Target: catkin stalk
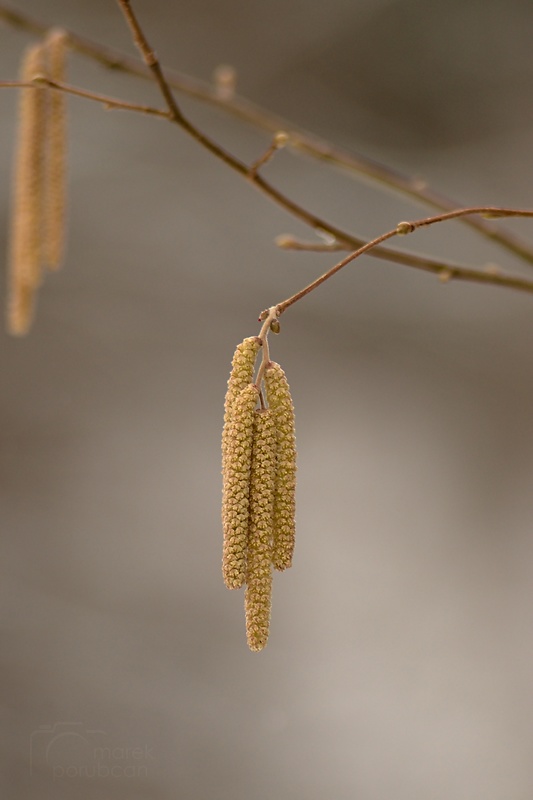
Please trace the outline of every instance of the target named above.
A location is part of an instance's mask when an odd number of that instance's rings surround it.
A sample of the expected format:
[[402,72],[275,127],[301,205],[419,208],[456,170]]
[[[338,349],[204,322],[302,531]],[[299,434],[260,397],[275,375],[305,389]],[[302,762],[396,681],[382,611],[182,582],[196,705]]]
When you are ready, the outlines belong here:
[[[56,271],[61,265],[64,256],[66,223],[66,158],[67,144],[66,121],[66,97],[61,91],[51,90],[48,107],[49,116],[46,155],[46,173],[44,258],[48,267]],[[48,77],[55,82],[64,82],[65,72],[68,36],[64,31],[57,29],[50,32],[45,41]]]
[[[16,335],[24,335],[31,325],[34,292],[41,280],[43,213],[44,150],[46,117],[46,90],[34,88],[20,90],[17,148],[15,157],[9,275],[8,304],[8,331]],[[19,79],[28,84],[38,74],[42,74],[45,69],[43,45],[32,45],[26,52],[23,58]]]
[[251,651],[261,651],[266,645],[269,633],[271,609],[272,579],[272,533],[274,504],[276,457],[276,433],[274,413],[271,409],[255,411],[253,450],[250,483],[248,552],[247,557],[245,604],[247,639]]
[[248,384],[239,394],[232,406],[232,418],[226,436],[223,472],[223,500],[222,515],[224,535],[222,571],[225,584],[230,589],[239,588],[244,584],[246,576],[246,557],[249,516],[249,497],[254,415],[259,393],[255,384]]
[[289,386],[284,372],[280,365],[271,361],[265,371],[264,378],[267,392],[268,404],[274,413],[277,435],[277,451],[276,484],[274,504],[274,533],[272,562],[277,570],[283,570],[291,567],[295,541],[295,498],[296,476],[296,453],[294,408]]

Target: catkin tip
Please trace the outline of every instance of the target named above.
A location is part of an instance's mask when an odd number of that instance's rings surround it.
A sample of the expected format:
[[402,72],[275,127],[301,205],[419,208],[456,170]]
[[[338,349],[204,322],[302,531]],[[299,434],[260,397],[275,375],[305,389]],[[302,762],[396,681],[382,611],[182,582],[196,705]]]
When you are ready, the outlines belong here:
[[26,335],[30,330],[33,319],[35,296],[35,292],[34,288],[19,282],[17,283],[15,277],[15,284],[10,287],[7,315],[7,332],[11,335],[20,337]]

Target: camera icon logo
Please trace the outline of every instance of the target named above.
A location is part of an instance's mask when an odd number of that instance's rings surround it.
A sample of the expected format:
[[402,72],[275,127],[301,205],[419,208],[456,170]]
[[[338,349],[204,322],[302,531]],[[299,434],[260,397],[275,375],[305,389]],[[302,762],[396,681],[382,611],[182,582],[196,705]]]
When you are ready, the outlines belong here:
[[105,731],[89,729],[82,722],[57,722],[52,725],[43,725],[33,731],[30,736],[30,776],[45,768],[52,771],[55,777],[78,774],[90,767],[94,760],[94,754],[96,749],[102,746],[103,739],[106,735]]

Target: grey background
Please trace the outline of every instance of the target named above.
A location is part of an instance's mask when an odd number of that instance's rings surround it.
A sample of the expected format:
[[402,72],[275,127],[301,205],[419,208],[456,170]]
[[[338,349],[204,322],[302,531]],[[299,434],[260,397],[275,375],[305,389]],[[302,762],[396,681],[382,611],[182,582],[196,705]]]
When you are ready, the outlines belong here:
[[[532,300],[526,294],[451,283],[405,268],[364,258],[287,312],[271,348],[289,376],[296,407],[299,456],[298,539],[294,569],[275,578],[271,639],[261,655],[246,649],[241,593],[225,591],[220,576],[220,434],[225,386],[234,345],[258,330],[257,312],[293,293],[335,261],[335,256],[281,252],[272,243],[278,233],[311,234],[170,125],[74,100],[71,111],[69,252],[65,269],[42,287],[34,331],[23,341],[3,336],[0,351],[2,578],[2,781],[8,798],[197,798],[201,800],[347,800],[530,800],[533,793],[533,543]],[[532,4],[518,0],[438,3],[419,0],[239,1],[180,3],[140,0],[134,4],[164,64],[207,79],[221,61],[236,66],[242,94],[344,146],[359,149],[468,203],[531,205]],[[368,238],[423,209],[284,151],[264,173],[307,207]],[[16,7],[134,54],[121,15],[111,0],[31,0]],[[482,267],[488,261],[527,275],[529,268],[456,223],[422,232],[405,243],[411,248]],[[205,106],[183,99],[183,106],[199,125],[243,158],[253,160],[269,139]],[[70,82],[140,102],[160,103],[154,88],[72,57]],[[0,92],[2,241],[7,238],[16,95]],[[28,36],[0,28],[0,79],[13,78]],[[522,220],[513,227],[533,239],[531,226]]]

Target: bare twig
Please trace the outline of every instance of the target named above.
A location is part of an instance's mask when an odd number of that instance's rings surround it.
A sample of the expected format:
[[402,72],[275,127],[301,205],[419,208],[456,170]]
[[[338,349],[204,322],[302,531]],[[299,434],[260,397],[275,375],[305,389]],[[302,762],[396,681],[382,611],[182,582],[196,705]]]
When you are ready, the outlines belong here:
[[160,63],[154,51],[150,46],[145,36],[131,7],[130,0],[118,0],[118,3],[121,8],[132,33],[133,39],[135,44],[139,50],[146,65],[152,72],[167,105],[172,119],[181,122],[185,122],[183,115],[172,93],[172,91],[165,77]]
[[[292,150],[308,155],[364,179],[379,183],[386,188],[443,211],[451,210],[457,207],[459,203],[430,189],[424,181],[406,176],[382,164],[359,153],[353,153],[331,145],[318,137],[305,132],[283,119],[236,95],[221,95],[217,86],[167,69],[165,75],[168,86],[198,100],[212,104],[255,127],[274,133],[280,129],[290,132],[290,146]],[[138,61],[112,48],[105,47],[87,38],[68,31],[69,44],[73,49],[111,69],[117,70],[146,79],[153,77],[153,71]],[[462,221],[485,236],[533,265],[533,249],[531,245],[503,227],[487,224],[483,219],[465,217]],[[50,27],[12,8],[8,4],[0,2],[0,18],[12,26],[39,35],[45,33]],[[348,244],[355,246],[353,238]]]
[[[130,0],[116,0],[127,18],[134,35],[135,42],[147,64],[156,74],[159,87],[171,113],[171,120],[180,126],[200,144],[238,173],[249,179],[251,183],[292,214],[316,230],[324,231],[340,242],[344,242],[353,249],[365,246],[365,241],[342,230],[320,218],[289,198],[269,183],[256,171],[249,167],[202,132],[182,114],[173,101],[172,94],[154,51],[149,44],[131,7]],[[423,256],[380,248],[374,248],[372,254],[395,262],[430,270],[439,271],[450,266],[445,262],[440,261]]]
[[91,91],[82,89],[65,83],[51,80],[43,75],[39,75],[29,84],[0,82],[0,88],[4,88],[8,85],[11,86],[22,87],[34,85],[37,86],[46,86],[50,88],[76,96],[103,104],[108,109],[126,110],[160,117],[166,119],[170,119],[169,112],[165,110],[143,105],[134,104],[105,95]]
[[265,151],[249,168],[249,177],[254,178],[259,170],[261,168],[270,161],[276,152],[286,146],[289,140],[288,134],[283,131],[279,131],[274,136],[269,146]]
[[[482,273],[476,270],[429,257],[380,247],[382,242],[399,233],[408,233],[411,229],[396,229],[369,242],[346,232],[318,217],[293,201],[265,180],[257,170],[279,146],[279,142],[250,167],[230,153],[204,134],[184,116],[174,99],[168,81],[133,12],[129,0],[116,0],[123,10],[132,30],[136,42],[148,66],[153,73],[168,107],[168,111],[130,103],[39,77],[32,85],[45,84],[51,88],[71,93],[103,104],[107,107],[127,110],[159,116],[179,125],[199,143],[234,170],[246,178],[261,191],[320,234],[327,234],[333,240],[323,245],[304,248],[319,250],[349,249],[354,251],[348,257],[281,306],[284,310],[355,258],[364,253],[404,265],[431,272],[443,277],[487,283],[528,291],[533,291],[533,283],[521,278],[491,273]],[[466,217],[475,213],[482,213],[493,216],[532,216],[533,212],[490,207],[462,209],[402,225],[418,227],[447,219]],[[116,60],[112,60],[107,49],[91,45],[88,49],[86,41],[69,33],[69,42],[80,43],[78,49],[102,61],[108,66],[117,66]],[[15,12],[9,12],[0,2],[0,15],[13,24],[39,31],[47,29],[28,22],[26,18]],[[130,63],[126,60],[127,69],[121,61],[118,66],[129,71],[145,75],[137,62]],[[28,86],[17,81],[1,82],[0,87],[13,87]]]
[[[495,214],[499,216],[514,216],[533,217],[533,211],[494,207],[478,207],[474,208],[457,209],[449,213],[412,221],[399,222],[395,228],[381,235],[354,251],[304,288],[274,307],[279,317],[288,308],[318,287],[344,267],[362,255],[378,248],[381,243],[397,235],[405,235],[413,232],[418,228],[453,219],[476,214]],[[444,267],[438,270],[433,269],[427,270],[436,273],[442,282],[447,282],[453,279],[497,285],[533,293],[533,282],[518,276],[508,276],[500,274],[493,270],[482,272],[472,269],[460,267]],[[262,311],[261,318],[266,313],[271,313]]]

